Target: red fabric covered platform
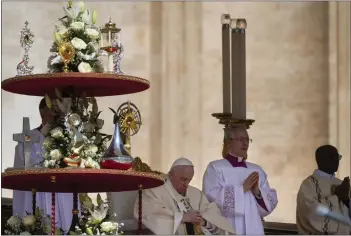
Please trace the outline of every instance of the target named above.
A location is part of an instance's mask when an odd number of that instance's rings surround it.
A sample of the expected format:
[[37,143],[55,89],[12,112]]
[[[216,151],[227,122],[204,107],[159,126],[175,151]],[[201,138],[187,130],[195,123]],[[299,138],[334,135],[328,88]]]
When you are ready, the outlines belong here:
[[138,190],[141,184],[143,189],[146,189],[161,186],[164,182],[162,177],[156,174],[151,173],[139,172],[131,170],[123,171],[125,170],[95,169],[66,169],[68,168],[57,169],[37,168],[39,169],[23,170],[6,170],[2,175],[1,184],[2,182],[2,188],[26,191],[30,191],[35,188],[38,192],[66,192],[71,193],[75,192],[79,193],[90,192],[88,193],[99,192],[114,192]]
[[111,73],[87,73],[69,72],[67,73],[53,73],[18,76],[4,80],[2,83],[2,89],[9,92],[26,95],[39,96],[45,96],[46,93],[51,97],[56,97],[55,92],[55,88],[60,89],[71,87],[73,87],[77,97],[85,92],[87,97],[92,97],[111,96],[135,93],[143,91],[149,88],[150,84],[147,80],[133,76],[113,74]]

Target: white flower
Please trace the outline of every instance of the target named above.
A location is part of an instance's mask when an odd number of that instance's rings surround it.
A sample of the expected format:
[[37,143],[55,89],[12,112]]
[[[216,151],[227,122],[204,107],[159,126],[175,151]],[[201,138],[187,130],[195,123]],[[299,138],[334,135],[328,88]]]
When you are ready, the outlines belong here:
[[87,8],[82,15],[81,18],[82,16],[82,21],[87,24],[90,25],[92,24],[92,15],[91,15],[89,10]]
[[80,12],[81,10],[79,4],[75,2],[71,8],[69,9],[66,8],[68,7],[63,7],[65,12],[66,16],[72,20],[75,20]]
[[78,66],[78,68],[79,72],[84,73],[94,72],[93,71],[93,70],[89,63],[83,62],[81,62]]
[[28,216],[24,216],[22,219],[24,226],[26,227],[34,225],[34,224],[36,220],[34,216],[32,215],[26,215]]
[[31,235],[31,233],[26,231],[22,232],[21,231],[20,235]]
[[100,35],[98,31],[94,29],[90,28],[87,28],[85,31],[86,34],[92,39],[98,39]]
[[58,64],[62,62],[63,62],[62,57],[58,55],[58,56],[55,57],[51,60],[50,65]]
[[95,60],[96,58],[96,53],[93,52],[93,53],[89,55],[87,54],[83,54],[80,50],[77,54],[78,56],[79,57],[85,60]]
[[55,166],[56,162],[55,160],[50,160],[49,163],[50,168],[51,167]]
[[51,137],[55,138],[55,139],[63,137],[63,129],[61,127],[57,127],[55,128],[50,131]]
[[8,220],[7,222],[12,228],[16,228],[19,227],[21,222],[19,218],[15,216],[11,216]]
[[44,167],[47,168],[49,167],[49,161],[47,160],[45,160],[43,164]]
[[99,224],[106,216],[108,208],[105,208],[103,204],[102,205],[101,203],[100,208],[94,210],[93,212],[89,209],[88,209],[91,215],[91,223],[94,224]]
[[84,29],[85,24],[83,23],[85,22],[80,22],[76,21],[78,22],[73,22],[70,24],[70,28],[74,30],[78,30],[76,31]]
[[86,49],[87,45],[82,39],[75,37],[71,40],[71,42],[74,47],[75,48],[79,50]]
[[110,232],[116,230],[118,225],[116,222],[103,222],[102,224],[101,222],[100,228],[101,226],[101,231],[106,232]]
[[49,148],[52,144],[53,139],[50,137],[45,137],[45,138],[42,145],[43,145],[44,148]]
[[93,144],[88,144],[90,145],[87,145],[86,149],[92,152],[96,153],[98,151],[98,147],[97,146]]
[[65,26],[61,25],[57,26],[56,25],[56,30],[59,36],[61,36],[61,37],[65,35],[68,31],[68,30]]
[[85,168],[94,168],[99,164],[95,161],[89,156],[85,161],[84,166],[85,164]]
[[85,162],[87,162],[83,159],[81,159],[80,166],[78,167],[83,168],[85,168]]
[[51,155],[52,160],[58,160],[62,157],[62,153],[59,151],[61,150],[55,149],[50,152],[50,157]]

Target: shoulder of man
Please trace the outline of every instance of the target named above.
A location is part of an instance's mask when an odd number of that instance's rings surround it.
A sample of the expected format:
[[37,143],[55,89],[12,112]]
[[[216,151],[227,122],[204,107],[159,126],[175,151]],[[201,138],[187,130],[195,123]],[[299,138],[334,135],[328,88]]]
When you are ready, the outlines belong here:
[[248,168],[255,170],[262,173],[262,174],[266,175],[266,174],[262,167],[257,164],[256,164],[249,162],[246,161],[246,164]]
[[156,193],[160,193],[164,191],[165,189],[166,191],[165,184],[162,185],[154,188],[150,188],[143,191],[148,191]]
[[200,195],[204,193],[199,189],[197,187],[191,186],[189,184],[188,188],[188,192],[191,192],[192,195],[196,194]]
[[341,184],[342,182],[342,180],[336,177],[322,176],[321,176],[317,174],[314,174],[310,175],[307,179],[306,177],[306,181],[313,181],[313,179],[315,179],[320,182],[320,181],[325,182],[329,182],[335,184]]
[[303,187],[308,186],[312,186],[311,184],[313,180],[312,179],[312,175],[311,175],[307,177],[301,182],[300,186],[300,190],[298,191],[301,191]]
[[226,159],[222,158],[223,159],[220,159],[212,161],[209,163],[207,168],[211,166],[215,168],[219,168],[222,167],[227,166],[228,162]]
[[30,136],[31,135],[35,135],[42,136],[44,135],[40,132],[40,130],[36,128],[29,131]]

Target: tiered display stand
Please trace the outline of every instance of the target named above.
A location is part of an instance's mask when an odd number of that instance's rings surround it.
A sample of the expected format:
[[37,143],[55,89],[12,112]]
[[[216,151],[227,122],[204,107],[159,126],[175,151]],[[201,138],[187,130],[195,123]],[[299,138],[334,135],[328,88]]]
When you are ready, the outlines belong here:
[[[64,168],[49,169],[47,168],[25,169],[20,169],[8,168],[2,175],[2,188],[33,192],[33,207],[35,210],[35,192],[52,192],[52,234],[55,235],[55,193],[60,192],[73,193],[73,208],[72,212],[73,216],[71,230],[78,222],[78,193],[111,192],[115,192],[139,190],[139,213],[138,226],[139,234],[141,234],[142,224],[142,189],[154,188],[164,183],[163,177],[157,174],[130,170],[102,169]],[[110,96],[134,93],[143,91],[149,88],[149,81],[134,76],[100,73],[71,73],[59,73],[19,76],[2,81],[2,88],[7,91],[14,93],[35,96],[44,96],[47,94],[52,97],[55,97],[55,88],[65,91],[65,89],[73,90],[76,96],[83,94],[88,97],[93,97]]]

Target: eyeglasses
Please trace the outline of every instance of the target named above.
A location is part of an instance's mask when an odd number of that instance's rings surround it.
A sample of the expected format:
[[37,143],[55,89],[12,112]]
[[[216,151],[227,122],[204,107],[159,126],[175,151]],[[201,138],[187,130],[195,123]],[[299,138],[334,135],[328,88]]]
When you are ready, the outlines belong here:
[[238,138],[234,138],[229,140],[234,140],[238,141],[242,143],[245,141],[249,143],[252,143],[254,141],[250,138],[245,138],[242,137]]
[[342,155],[338,154],[337,155],[333,154],[335,155],[331,155],[328,157],[335,159],[333,158],[340,160],[342,159]]

